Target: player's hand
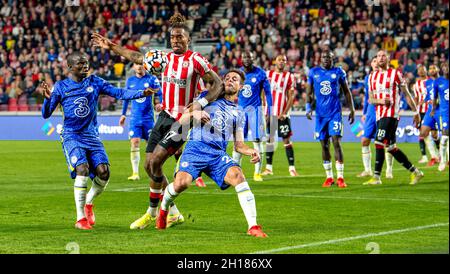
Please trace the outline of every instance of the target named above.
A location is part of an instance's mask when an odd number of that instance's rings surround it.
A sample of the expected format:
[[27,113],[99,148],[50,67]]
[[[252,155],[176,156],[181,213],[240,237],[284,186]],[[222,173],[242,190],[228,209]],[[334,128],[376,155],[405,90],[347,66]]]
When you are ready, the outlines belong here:
[[111,50],[111,45],[113,45],[112,41],[107,38],[103,36],[98,33],[94,32],[95,33],[92,33],[91,37],[93,44],[94,47],[97,47],[109,50],[110,48]]
[[150,88],[146,88],[144,91],[144,95],[146,96],[150,96],[156,93],[157,93],[158,89],[154,89],[149,87]]
[[392,102],[390,98],[385,98],[381,99],[382,101],[382,105],[385,105],[387,107],[391,106],[391,104]]
[[434,117],[435,112],[434,108],[433,108],[430,113],[430,116],[433,117]]
[[306,112],[306,116],[308,120],[312,120],[312,111],[308,111],[310,112]]
[[260,162],[261,159],[260,158],[258,151],[257,151],[254,149],[252,149],[250,162],[253,164],[257,164],[256,163]]
[[42,94],[46,99],[50,99],[51,91],[50,87],[48,85],[45,81],[42,81],[40,85],[40,86],[42,90]]
[[286,119],[286,115],[282,114],[283,115],[279,115],[277,118],[281,121],[282,121]]
[[155,110],[156,112],[160,112],[164,109],[163,108],[162,104],[156,104],[155,106]]
[[420,113],[416,113],[413,118],[413,122],[415,127],[418,128],[419,128],[420,122],[421,122],[421,118],[419,114]]
[[119,120],[119,125],[123,127],[125,123],[126,117],[125,115],[121,115],[120,119]]
[[366,119],[366,115],[362,115],[361,118],[361,122],[365,123]]
[[348,119],[350,124],[353,124],[355,119],[354,118],[355,114],[354,110],[351,110],[349,116],[349,118]]

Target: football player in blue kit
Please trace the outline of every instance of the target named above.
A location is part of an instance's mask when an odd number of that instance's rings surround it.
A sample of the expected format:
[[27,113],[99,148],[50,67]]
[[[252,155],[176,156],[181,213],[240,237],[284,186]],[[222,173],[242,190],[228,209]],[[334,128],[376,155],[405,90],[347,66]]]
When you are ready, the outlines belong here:
[[[432,166],[439,162],[439,122],[439,106],[434,106],[434,115],[430,116],[433,109],[432,105],[434,97],[434,81],[439,75],[439,68],[435,65],[431,65],[428,70],[430,78],[425,81],[426,92],[427,91],[424,101],[429,105],[427,110],[422,121],[420,129],[420,137],[424,139],[427,147],[431,155],[431,159],[428,163],[428,166]],[[431,131],[431,137],[429,136]]]
[[[198,123],[199,118],[194,118],[194,125],[190,133],[189,139],[178,162],[175,174],[175,181],[166,187],[156,223],[157,229],[166,229],[169,206],[179,194],[188,188],[191,184],[202,172],[211,177],[223,191],[230,186],[234,187],[237,193],[240,204],[248,224],[247,234],[256,237],[267,237],[256,221],[256,208],[255,199],[240,167],[226,152],[228,141],[233,140],[235,151],[252,157],[250,162],[256,164],[261,159],[257,150],[248,147],[244,142],[245,113],[243,109],[235,104],[238,93],[244,82],[245,76],[241,70],[232,69],[224,75],[224,91],[223,96],[208,105],[202,112],[206,112],[210,119],[209,123]],[[180,119],[180,124],[190,124],[192,116],[197,114],[187,111]],[[205,91],[201,96],[205,95]]]
[[[139,174],[140,152],[140,140],[142,139],[148,142],[149,135],[153,127],[155,118],[154,117],[154,101],[156,98],[152,97],[145,97],[136,99],[131,102],[131,112],[129,126],[129,136],[131,144],[130,158],[132,167],[132,174],[127,180],[139,180],[140,178]],[[133,70],[135,71],[135,75],[128,78],[126,82],[126,88],[133,90],[142,90],[149,87],[158,91],[156,94],[158,103],[162,101],[162,95],[159,81],[157,77],[147,73],[141,64],[133,64]],[[128,110],[129,100],[124,100],[122,114],[119,121],[119,126],[124,126],[126,118],[127,108]]]
[[[440,161],[438,169],[440,171],[444,171],[446,166],[448,163],[448,145],[449,135],[448,131],[449,115],[449,69],[448,62],[441,63],[442,76],[437,78],[434,82],[433,86],[434,90],[434,95],[433,106],[437,106],[439,101],[440,126],[442,133],[440,144],[439,152],[440,156]],[[433,111],[432,116],[436,115]]]
[[[263,89],[267,105],[268,106],[272,106],[272,97],[270,83],[267,77],[265,70],[254,65],[254,55],[251,51],[247,50],[242,54],[243,62],[243,68],[241,68],[245,73],[245,83],[238,96],[238,105],[244,109],[246,120],[244,132],[244,137],[249,141],[253,141],[254,147],[259,153],[262,160],[263,155],[263,144],[262,142],[265,136],[265,126],[266,124],[264,114],[262,95],[262,91]],[[254,176],[253,177],[254,181],[263,181],[262,174],[262,163],[258,162],[255,166]],[[241,160],[241,155],[238,151],[233,151],[233,159],[239,164]],[[268,107],[268,117],[270,117],[270,107]]]
[[[76,229],[90,230],[95,223],[95,216],[93,210],[93,204],[94,198],[101,194],[108,183],[110,175],[108,158],[99,137],[97,126],[97,107],[99,95],[104,94],[120,99],[136,99],[154,94],[156,90],[149,88],[142,90],[130,90],[117,88],[101,78],[94,75],[89,75],[89,63],[87,57],[84,53],[74,52],[67,57],[67,63],[70,74],[68,78],[56,82],[52,89],[43,81],[41,85],[45,97],[42,109],[42,116],[46,119],[50,117],[57,106],[61,105],[64,116],[63,130],[61,134],[62,146],[71,176],[74,180],[74,192],[77,215]],[[92,178],[92,187],[86,195],[88,178]]]
[[[371,154],[370,145],[371,139],[374,139],[375,137],[377,127],[376,124],[376,115],[375,106],[369,102],[369,85],[368,83],[369,75],[365,76],[364,82],[365,94],[364,101],[363,114],[360,120],[364,123],[363,134],[361,139],[362,151],[362,156],[364,171],[357,175],[357,177],[363,177],[374,176],[371,168]],[[394,159],[392,155],[386,151],[385,155],[386,159],[387,166],[386,171],[386,178],[391,179],[393,178],[393,167]],[[377,71],[377,60],[375,56],[371,62],[372,71]]]
[[316,103],[316,113],[315,136],[320,142],[322,146],[322,153],[323,165],[326,172],[327,178],[322,187],[330,187],[334,182],[329,144],[329,138],[331,137],[335,152],[336,167],[337,173],[337,184],[339,188],[343,188],[348,187],[344,181],[344,162],[341,144],[341,138],[343,133],[342,110],[340,99],[340,91],[342,90],[345,96],[350,109],[349,120],[351,125],[354,121],[354,108],[353,99],[348,86],[346,74],[344,70],[340,67],[333,67],[333,61],[334,55],[329,51],[323,51],[321,54],[321,66],[312,68],[309,72],[308,80],[306,104],[306,115],[308,119],[312,120],[312,111],[311,104],[313,101],[313,92]]

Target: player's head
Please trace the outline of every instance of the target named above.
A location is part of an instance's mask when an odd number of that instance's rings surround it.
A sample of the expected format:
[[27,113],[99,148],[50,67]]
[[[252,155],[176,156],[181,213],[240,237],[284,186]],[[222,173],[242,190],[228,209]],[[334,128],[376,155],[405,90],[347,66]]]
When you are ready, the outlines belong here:
[[77,51],[72,53],[67,56],[67,63],[69,70],[75,77],[80,78],[84,78],[88,75],[89,71],[89,63],[87,55],[83,53]]
[[377,62],[379,67],[382,68],[387,69],[388,67],[389,58],[386,51],[382,50],[379,50],[377,54]]
[[253,65],[254,60],[254,56],[252,52],[249,50],[245,50],[242,55],[242,59],[243,65],[245,68],[251,68]]
[[442,74],[448,78],[449,68],[448,62],[443,62],[441,65]]
[[179,13],[175,13],[169,20],[170,24],[170,39],[171,47],[175,54],[184,54],[188,50],[188,46],[191,40],[190,35],[190,30],[186,23],[186,18]]
[[136,76],[141,77],[145,75],[145,70],[142,64],[134,63],[132,67],[135,72]]
[[428,68],[429,74],[430,76],[434,78],[438,77],[439,73],[439,69],[436,65],[432,64],[434,65],[430,65],[429,70]]
[[275,65],[277,69],[277,70],[282,71],[283,71],[287,63],[287,57],[285,55],[282,54],[278,55],[275,59]]
[[371,66],[372,70],[374,71],[378,70],[378,66],[377,59],[375,56],[373,59],[372,57]]
[[419,77],[423,77],[422,78],[427,76],[427,71],[425,66],[421,65],[420,64],[417,70],[418,70],[417,72]]
[[224,75],[223,79],[225,90],[225,95],[234,95],[238,93],[239,91],[243,86],[245,79],[245,75],[243,71],[238,69],[231,69]]
[[331,51],[327,50],[326,50],[321,53],[321,64],[324,68],[329,69],[332,67],[333,63],[334,54]]

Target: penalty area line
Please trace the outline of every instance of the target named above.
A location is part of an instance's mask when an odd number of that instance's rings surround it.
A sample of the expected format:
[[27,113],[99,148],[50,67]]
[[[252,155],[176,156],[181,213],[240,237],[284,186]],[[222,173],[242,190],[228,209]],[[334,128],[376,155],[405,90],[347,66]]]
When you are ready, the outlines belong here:
[[274,253],[292,250],[325,245],[351,241],[368,238],[396,234],[414,231],[424,230],[427,229],[441,227],[450,225],[447,221],[447,223],[438,223],[429,225],[414,227],[407,228],[403,229],[393,230],[375,233],[372,233],[356,236],[344,238],[329,240],[327,241],[315,242],[301,245],[285,247],[273,249],[258,251],[249,254],[263,254]]

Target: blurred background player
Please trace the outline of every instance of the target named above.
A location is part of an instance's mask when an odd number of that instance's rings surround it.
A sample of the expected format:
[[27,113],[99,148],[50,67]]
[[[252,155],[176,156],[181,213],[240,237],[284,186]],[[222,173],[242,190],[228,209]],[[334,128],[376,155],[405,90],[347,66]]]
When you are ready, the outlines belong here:
[[[425,114],[427,111],[428,105],[425,99],[427,92],[425,83],[428,80],[426,67],[422,65],[419,65],[417,71],[419,77],[417,79],[413,87],[414,95],[414,100],[419,112],[421,119],[421,124],[422,124]],[[420,151],[422,156],[418,163],[428,163],[428,158],[426,152],[425,141],[423,137],[419,135],[419,143]]]
[[[102,193],[109,181],[110,174],[109,167],[109,161],[103,146],[99,138],[97,127],[97,107],[99,95],[104,94],[121,99],[138,99],[152,94],[157,91],[150,88],[143,90],[129,90],[116,88],[101,78],[94,75],[89,75],[89,64],[86,54],[75,52],[67,57],[68,68],[70,73],[69,77],[61,81],[57,81],[51,91],[46,83],[42,82],[43,93],[45,97],[41,115],[47,120],[60,103],[64,116],[63,130],[61,134],[62,146],[71,175],[74,180],[74,192],[77,215],[77,220],[75,227],[79,229],[90,230],[95,223],[95,216],[93,210],[94,198]],[[86,194],[88,178],[93,179],[90,191]]]
[[[439,162],[439,124],[439,106],[433,106],[434,92],[434,81],[439,75],[439,68],[435,65],[431,65],[428,70],[430,78],[425,81],[426,95],[424,100],[428,105],[427,110],[422,121],[420,131],[420,136],[425,142],[427,148],[430,153],[431,157],[430,161],[428,162],[428,166],[432,166]],[[431,113],[434,109],[434,115],[431,115]]]
[[[154,106],[163,101],[162,100],[161,88],[157,77],[147,73],[141,64],[133,64],[133,69],[136,75],[129,77],[126,81],[126,88],[134,90],[141,90],[150,87],[153,89],[157,90],[156,96],[152,97],[146,97],[138,99],[132,101],[130,122],[129,123],[129,135],[131,146],[130,157],[132,168],[132,174],[127,180],[139,180],[140,146],[140,139],[147,141],[154,124]],[[123,127],[125,123],[129,100],[124,100],[122,114],[119,121],[119,125]]]
[[289,112],[294,102],[295,82],[294,75],[288,71],[284,71],[287,63],[287,59],[285,55],[278,55],[275,60],[275,69],[267,71],[267,76],[271,86],[272,94],[272,105],[268,105],[267,107],[272,109],[272,114],[267,121],[267,128],[269,132],[269,139],[266,145],[266,167],[262,175],[273,175],[273,167],[272,169],[273,156],[276,148],[277,140],[275,135],[275,131],[279,132],[277,136],[283,138],[283,142],[285,149],[289,165],[289,172],[290,176],[297,176],[295,165],[295,160],[293,147],[290,139],[293,133],[292,132]]
[[[339,188],[345,188],[347,186],[344,180],[344,161],[341,140],[343,132],[342,115],[342,108],[340,100],[340,91],[343,92],[350,107],[349,120],[351,125],[354,121],[354,108],[353,99],[348,86],[346,74],[344,70],[340,67],[333,67],[333,61],[334,55],[329,51],[325,51],[321,53],[321,66],[313,68],[309,71],[306,102],[306,116],[310,121],[312,118],[312,112],[311,105],[314,100],[316,101],[316,112],[315,135],[316,139],[320,140],[322,148],[322,154],[323,164],[327,178],[322,187],[331,187],[334,183],[334,178],[333,174],[329,144],[330,136],[334,147],[337,176],[337,184]],[[313,92],[315,98],[313,100]]]
[[[262,141],[265,136],[265,120],[263,108],[263,105],[272,106],[272,96],[270,88],[270,84],[267,78],[266,72],[261,68],[254,65],[254,55],[250,50],[244,51],[242,56],[243,66],[241,69],[245,72],[245,83],[241,91],[239,92],[238,101],[239,106],[245,110],[246,122],[244,132],[244,137],[249,141],[253,141],[254,148],[259,152],[261,160],[263,156],[263,145]],[[261,174],[262,172],[262,163],[258,162],[255,166],[254,176],[253,177],[254,181],[263,181]],[[238,151],[233,151],[233,159],[240,164],[241,160],[241,155]],[[265,101],[262,99],[263,93],[261,93],[264,89]],[[268,107],[268,114],[269,116],[272,110]]]
[[[149,206],[146,213],[130,225],[130,229],[143,229],[156,220],[157,210],[163,191],[168,182],[162,168],[167,159],[178,151],[185,142],[182,129],[177,122],[187,106],[192,103],[192,109],[199,110],[217,98],[222,90],[222,80],[212,69],[208,61],[200,53],[189,50],[189,45],[191,41],[190,30],[187,25],[185,17],[176,12],[169,20],[170,24],[170,45],[172,50],[167,54],[168,64],[161,76],[162,80],[163,108],[150,135],[146,150],[145,169],[150,178]],[[142,64],[144,59],[144,53],[128,49],[117,44],[95,32],[92,36],[94,46],[109,50],[135,63]],[[211,84],[207,95],[200,100],[192,102],[199,79]],[[170,224],[184,223],[184,218],[179,212],[175,205],[171,205]]]
[[449,159],[448,141],[449,139],[448,129],[449,115],[449,71],[448,62],[444,62],[441,66],[442,76],[437,78],[434,82],[434,107],[439,103],[440,121],[440,126],[442,133],[439,150],[440,156],[440,161],[438,169],[440,171],[444,171]]
[[[176,169],[175,181],[165,189],[156,226],[159,229],[165,229],[167,224],[168,207],[179,194],[188,188],[193,180],[203,172],[212,178],[223,191],[232,185],[235,189],[242,209],[248,224],[247,234],[256,237],[267,237],[256,221],[256,206],[255,199],[240,167],[226,152],[228,141],[233,139],[235,150],[245,155],[251,156],[251,163],[260,162],[259,152],[245,145],[243,131],[246,121],[244,112],[236,103],[237,95],[244,82],[245,75],[241,70],[233,69],[224,74],[225,91],[222,97],[208,105],[206,109],[211,118],[210,126],[200,126],[199,122],[192,129],[190,133],[190,139],[187,143]],[[181,119],[189,123],[191,114],[186,112]]]
[[386,52],[382,50],[377,53],[377,58],[378,70],[372,73],[369,78],[369,103],[376,105],[377,132],[375,141],[376,153],[375,171],[373,177],[368,181],[362,184],[367,185],[375,185],[382,184],[380,176],[385,158],[385,148],[387,148],[388,152],[393,155],[395,159],[411,172],[411,179],[410,184],[416,184],[423,178],[424,174],[410,162],[407,157],[396,145],[396,134],[399,118],[400,91],[404,93],[408,104],[413,112],[415,112],[414,119],[414,124],[417,128],[420,122],[420,115],[412,97],[408,89],[407,84],[399,70],[388,67],[389,60]]

